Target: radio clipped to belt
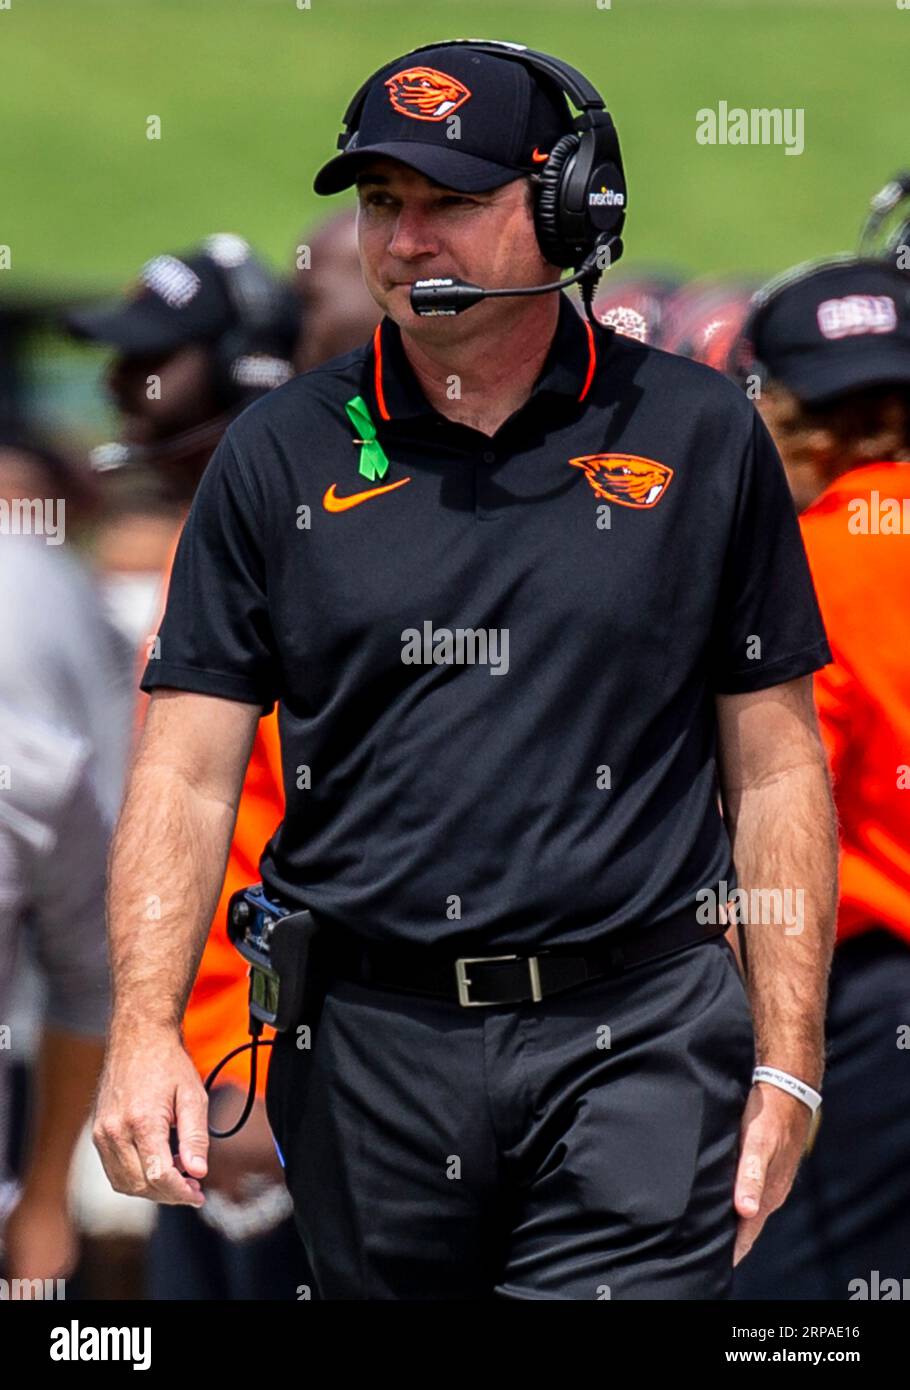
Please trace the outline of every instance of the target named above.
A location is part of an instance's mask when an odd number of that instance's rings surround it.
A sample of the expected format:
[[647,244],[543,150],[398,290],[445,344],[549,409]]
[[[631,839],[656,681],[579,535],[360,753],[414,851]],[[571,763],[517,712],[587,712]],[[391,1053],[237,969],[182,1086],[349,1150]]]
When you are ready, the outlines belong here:
[[227,928],[229,940],[249,966],[249,1041],[232,1050],[216,1066],[204,1083],[207,1093],[224,1066],[247,1048],[251,1050],[250,1082],[245,1104],[237,1123],[227,1131],[208,1130],[213,1138],[227,1138],[238,1132],[249,1117],[255,1100],[258,1047],[273,1045],[273,1039],[261,1039],[262,1027],[267,1025],[279,1032],[289,1032],[301,1018],[307,988],[314,970],[312,945],[319,928],[309,909],[295,910],[268,898],[260,882],[235,892],[228,903]]

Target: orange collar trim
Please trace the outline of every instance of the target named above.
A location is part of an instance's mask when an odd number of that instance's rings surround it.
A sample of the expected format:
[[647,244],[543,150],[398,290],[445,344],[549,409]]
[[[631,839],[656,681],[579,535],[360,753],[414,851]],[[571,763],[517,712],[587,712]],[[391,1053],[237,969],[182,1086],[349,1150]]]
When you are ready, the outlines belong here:
[[589,358],[587,374],[582,390],[578,398],[579,403],[584,400],[592,382],[596,366],[596,351],[594,337],[590,322],[586,317],[582,322],[587,334]]
[[380,414],[383,419],[387,420],[391,419],[386,405],[382,381],[381,323],[376,326],[373,337],[374,357],[374,381],[375,393]]
[[[388,410],[383,389],[381,323],[376,326],[373,337],[374,365],[374,385],[376,400],[381,418],[388,421],[392,418]],[[588,365],[584,384],[577,399],[580,404],[585,398],[590,388],[596,369],[596,349],[594,335],[589,321],[585,318],[581,321],[587,335],[588,355]]]

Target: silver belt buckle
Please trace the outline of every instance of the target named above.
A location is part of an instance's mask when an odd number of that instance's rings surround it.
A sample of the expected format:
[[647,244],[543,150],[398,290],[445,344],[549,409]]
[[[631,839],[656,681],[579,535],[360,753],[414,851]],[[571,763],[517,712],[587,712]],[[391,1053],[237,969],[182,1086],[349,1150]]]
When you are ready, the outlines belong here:
[[[455,963],[455,969],[459,1003],[464,1007],[472,1006],[493,1005],[502,1001],[473,999],[468,996],[471,982],[466,970],[466,966],[473,963],[484,963],[492,961],[517,960],[521,958],[514,954],[487,957],[458,958]],[[533,1002],[542,1000],[538,956],[526,957],[528,966]]]

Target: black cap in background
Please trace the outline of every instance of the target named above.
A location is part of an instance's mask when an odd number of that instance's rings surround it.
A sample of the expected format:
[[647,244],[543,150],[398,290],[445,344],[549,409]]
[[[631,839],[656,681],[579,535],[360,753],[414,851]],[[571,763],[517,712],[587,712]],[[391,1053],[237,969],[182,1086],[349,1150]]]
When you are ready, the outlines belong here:
[[245,239],[230,233],[216,233],[187,255],[158,254],[143,265],[138,276],[115,301],[70,312],[64,319],[66,328],[77,337],[109,345],[128,355],[166,354],[190,343],[214,342],[239,322],[239,312],[230,295],[224,274],[231,268],[242,266],[253,254]]
[[886,262],[846,257],[792,274],[770,284],[756,297],[746,351],[770,378],[778,380],[802,400],[812,405],[850,392],[880,385],[910,383],[910,277]]

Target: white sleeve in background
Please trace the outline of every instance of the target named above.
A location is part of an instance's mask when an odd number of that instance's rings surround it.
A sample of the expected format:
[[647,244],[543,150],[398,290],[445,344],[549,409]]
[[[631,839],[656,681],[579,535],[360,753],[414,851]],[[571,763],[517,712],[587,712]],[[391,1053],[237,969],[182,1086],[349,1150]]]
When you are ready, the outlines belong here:
[[28,930],[34,954],[47,983],[47,1025],[84,1035],[103,1035],[109,1014],[109,983],[104,916],[104,886],[109,829],[98,802],[89,743],[0,705],[0,901],[7,909],[0,920],[0,1001],[4,998],[15,961],[15,934],[19,924]]

